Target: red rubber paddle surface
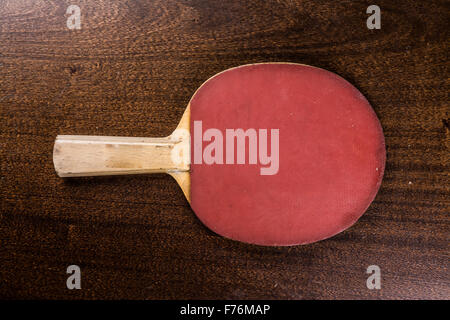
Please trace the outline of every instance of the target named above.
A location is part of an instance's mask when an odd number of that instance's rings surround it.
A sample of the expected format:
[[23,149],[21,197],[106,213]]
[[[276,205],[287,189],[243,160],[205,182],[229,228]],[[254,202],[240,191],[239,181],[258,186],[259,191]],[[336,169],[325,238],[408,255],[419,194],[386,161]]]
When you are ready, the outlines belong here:
[[[248,65],[227,70],[211,78],[200,87],[191,100],[191,206],[200,220],[213,231],[225,237],[249,243],[263,245],[293,245],[310,243],[330,237],[353,225],[366,210],[374,198],[380,186],[385,166],[385,144],[381,126],[376,115],[368,102],[360,92],[343,78],[325,70],[304,65],[275,63]],[[279,129],[279,171],[273,175],[261,175],[260,169],[269,165],[255,164],[249,164],[249,148],[247,139],[245,164],[226,164],[226,129],[268,129],[268,155],[271,149],[270,129]],[[223,154],[224,164],[194,164],[194,121],[202,121],[203,134],[209,128],[219,129],[223,133],[224,145]],[[202,143],[203,149],[211,143],[212,139]]]

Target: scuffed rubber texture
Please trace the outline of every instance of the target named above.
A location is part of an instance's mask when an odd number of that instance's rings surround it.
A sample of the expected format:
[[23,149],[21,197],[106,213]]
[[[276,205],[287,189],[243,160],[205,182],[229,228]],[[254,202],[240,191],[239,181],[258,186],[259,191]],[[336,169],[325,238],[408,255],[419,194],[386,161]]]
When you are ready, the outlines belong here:
[[[381,183],[385,165],[385,145],[382,129],[376,115],[366,99],[355,87],[337,75],[319,68],[294,64],[258,64],[242,66],[224,71],[205,82],[191,99],[191,137],[193,137],[193,122],[201,119],[204,133],[208,128],[220,129],[225,137],[225,129],[279,129],[280,145],[279,172],[275,175],[260,175],[261,165],[250,165],[246,156],[246,165],[191,164],[191,205],[199,219],[214,232],[231,239],[259,245],[293,245],[310,243],[330,237],[353,225],[362,215],[375,197]],[[194,159],[194,147],[192,139],[190,159]],[[203,141],[203,148],[210,143]]]

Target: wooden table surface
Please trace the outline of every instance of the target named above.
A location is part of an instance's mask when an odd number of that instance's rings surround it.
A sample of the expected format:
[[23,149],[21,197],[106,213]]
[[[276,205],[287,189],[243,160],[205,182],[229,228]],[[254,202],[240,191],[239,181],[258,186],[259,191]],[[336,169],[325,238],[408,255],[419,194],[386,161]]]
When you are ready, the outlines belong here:
[[[207,0],[111,1],[4,0],[0,2],[0,140],[1,146],[0,211],[0,297],[26,299],[347,299],[450,298],[449,259],[449,85],[448,58],[450,9],[446,1],[280,1],[211,1]],[[350,229],[330,239],[309,245],[290,247],[261,247],[227,240],[208,230],[195,216],[174,180],[166,175],[62,179],[55,174],[52,161],[52,149],[56,134],[139,136],[166,136],[175,128],[192,94],[203,81],[221,70],[243,64],[268,61],[282,61],[309,64],[335,72],[353,83],[370,101],[383,126],[387,150],[387,166],[381,189],[365,215]],[[381,9],[381,30],[370,30],[366,27],[367,7],[376,3]],[[81,7],[81,30],[68,30],[66,9],[71,3]],[[66,268],[73,264],[81,267],[81,290],[68,290]],[[368,265],[378,265],[381,270],[381,290],[369,290],[366,286]]]

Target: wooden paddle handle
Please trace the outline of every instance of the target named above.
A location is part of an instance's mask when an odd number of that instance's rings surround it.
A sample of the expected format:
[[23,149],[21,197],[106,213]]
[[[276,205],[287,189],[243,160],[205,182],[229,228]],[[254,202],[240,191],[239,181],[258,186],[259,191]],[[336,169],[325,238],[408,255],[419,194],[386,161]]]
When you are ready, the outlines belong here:
[[183,172],[189,170],[189,146],[189,142],[179,135],[174,137],[173,133],[171,136],[162,138],[111,137],[107,136],[87,136],[59,135],[56,139],[53,154],[53,160],[56,172],[61,177],[116,175],[165,172],[170,173]]

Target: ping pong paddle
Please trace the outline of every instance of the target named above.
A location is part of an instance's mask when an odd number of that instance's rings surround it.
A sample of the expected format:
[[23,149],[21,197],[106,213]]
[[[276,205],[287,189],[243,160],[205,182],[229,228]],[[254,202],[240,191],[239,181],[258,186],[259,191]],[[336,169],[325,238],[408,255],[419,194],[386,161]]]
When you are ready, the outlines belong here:
[[176,130],[169,137],[155,138],[85,136],[56,136],[53,157],[56,172],[62,177],[132,174],[166,172],[175,178],[197,216],[208,228],[225,237],[244,242],[261,245],[285,246],[312,243],[332,236],[351,226],[361,217],[375,197],[381,183],[385,165],[385,146],[383,132],[377,116],[364,96],[348,82],[335,74],[319,68],[291,63],[262,63],[242,66],[225,70],[206,81],[193,95]]

